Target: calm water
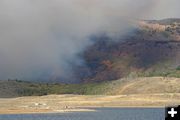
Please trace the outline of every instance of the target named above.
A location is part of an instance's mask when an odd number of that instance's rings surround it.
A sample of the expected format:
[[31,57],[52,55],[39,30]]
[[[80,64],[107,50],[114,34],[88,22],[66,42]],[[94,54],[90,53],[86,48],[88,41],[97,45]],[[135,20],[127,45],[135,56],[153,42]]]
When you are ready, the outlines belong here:
[[0,120],[164,120],[165,115],[164,114],[164,109],[152,108],[131,108],[100,108],[102,109],[97,109],[97,112],[77,112],[73,113],[51,114],[42,114],[18,115],[0,115]]

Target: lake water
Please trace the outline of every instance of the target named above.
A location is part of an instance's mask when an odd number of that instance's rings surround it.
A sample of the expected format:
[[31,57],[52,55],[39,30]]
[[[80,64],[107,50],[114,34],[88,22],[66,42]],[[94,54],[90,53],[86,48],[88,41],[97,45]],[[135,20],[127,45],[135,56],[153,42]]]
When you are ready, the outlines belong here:
[[47,114],[33,114],[15,115],[0,115],[0,120],[164,120],[165,118],[164,109],[160,108],[98,108],[96,112],[83,112],[65,113]]

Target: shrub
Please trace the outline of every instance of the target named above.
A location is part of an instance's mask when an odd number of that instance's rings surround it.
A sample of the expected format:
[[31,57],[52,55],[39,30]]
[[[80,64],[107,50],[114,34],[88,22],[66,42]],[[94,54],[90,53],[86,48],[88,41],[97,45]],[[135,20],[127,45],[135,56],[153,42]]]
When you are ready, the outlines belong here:
[[179,65],[176,69],[176,70],[180,70],[180,66]]

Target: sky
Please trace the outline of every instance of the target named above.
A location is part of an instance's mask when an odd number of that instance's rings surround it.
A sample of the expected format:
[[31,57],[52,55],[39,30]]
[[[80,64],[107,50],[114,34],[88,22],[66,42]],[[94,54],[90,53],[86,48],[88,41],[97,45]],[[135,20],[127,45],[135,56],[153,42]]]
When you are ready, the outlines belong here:
[[156,0],[154,8],[151,13],[149,17],[146,18],[153,19],[158,19],[173,18],[180,18],[180,11],[179,13],[180,9],[180,0]]
[[119,39],[123,35],[129,32],[132,28],[136,26],[136,20],[141,19],[153,19],[176,18],[180,18],[180,0],[0,0],[0,80],[11,79],[34,80],[52,80],[60,77],[66,79],[67,81],[71,81],[75,80],[73,73],[72,66],[77,65],[86,64],[84,60],[79,56],[86,48],[94,43],[89,39],[90,36],[105,33],[109,36],[115,39]]

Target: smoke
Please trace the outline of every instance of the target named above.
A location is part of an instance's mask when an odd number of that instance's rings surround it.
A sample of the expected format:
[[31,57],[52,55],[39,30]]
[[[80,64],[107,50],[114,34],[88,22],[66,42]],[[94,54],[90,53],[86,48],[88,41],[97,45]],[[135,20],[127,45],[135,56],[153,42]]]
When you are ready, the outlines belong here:
[[[173,6],[169,6],[170,11],[177,11],[179,8],[179,0],[167,0],[168,2],[164,0],[92,0],[0,0],[0,80],[11,78],[10,79],[41,80],[46,80],[61,78],[71,81],[75,80],[73,76],[72,66],[84,64],[83,60],[78,55],[89,45],[93,44],[89,37],[96,34],[105,33],[109,36],[116,39],[130,30],[136,25],[134,21],[135,20],[143,18],[151,18],[151,16],[157,16],[160,18],[161,13],[166,13],[167,9],[165,9],[169,3],[176,5],[175,10]],[[179,16],[178,12],[168,12],[168,14],[163,14],[163,17]]]
[[156,2],[153,2],[156,4],[151,8],[153,8],[151,12],[150,16],[146,16],[147,19],[159,19],[174,18],[180,18],[180,0],[156,0]]

